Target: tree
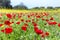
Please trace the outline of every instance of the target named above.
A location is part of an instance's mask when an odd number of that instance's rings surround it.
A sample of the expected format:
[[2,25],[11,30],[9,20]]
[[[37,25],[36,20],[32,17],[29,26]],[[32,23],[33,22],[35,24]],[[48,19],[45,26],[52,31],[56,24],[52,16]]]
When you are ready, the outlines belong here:
[[27,6],[26,6],[22,3],[19,5],[14,6],[14,9],[28,9]]
[[3,8],[12,8],[12,5],[9,4],[11,3],[10,0],[0,0],[0,7]]
[[55,7],[55,9],[60,9],[60,7]]
[[39,9],[39,7],[34,7],[31,9]]
[[40,7],[40,9],[45,9],[45,7]]
[[47,7],[47,9],[55,9],[52,7]]
[[12,5],[10,5],[10,1],[6,1],[8,2],[5,2],[5,7],[7,8],[11,8],[12,10]]

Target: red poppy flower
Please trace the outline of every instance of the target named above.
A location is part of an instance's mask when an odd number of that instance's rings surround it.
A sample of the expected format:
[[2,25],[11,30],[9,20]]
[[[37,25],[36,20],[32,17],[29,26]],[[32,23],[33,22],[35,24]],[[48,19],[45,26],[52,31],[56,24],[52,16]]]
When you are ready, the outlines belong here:
[[34,21],[34,19],[31,20]]
[[0,28],[2,25],[4,24],[0,24]]
[[29,18],[30,18],[30,15],[26,16]]
[[11,24],[10,21],[6,20],[4,23],[4,24],[9,25]]
[[19,25],[21,23],[19,22],[15,23]]
[[10,14],[6,14],[7,17],[11,19],[12,17],[12,15]]
[[24,19],[21,19],[21,22],[24,22]]
[[2,32],[8,34],[12,33],[13,29],[11,28],[6,28],[3,30],[1,30]]
[[46,19],[46,23],[47,22],[50,20]]
[[45,20],[43,17],[42,20]]
[[48,16],[49,14],[45,12],[44,11],[43,16]]
[[44,38],[45,38],[45,34],[42,34],[41,37]]
[[40,15],[37,15],[36,18],[40,18]]
[[2,30],[0,31],[4,33],[4,30]]
[[29,25],[25,23],[24,26],[28,26]]
[[52,22],[54,26],[55,24],[56,26],[57,22]]
[[28,28],[24,26],[20,27],[22,28],[22,30],[26,31],[27,29]]
[[48,36],[49,36],[49,32],[46,32],[45,35]]
[[11,28],[5,28],[6,35],[7,34],[8,34],[12,33],[13,29]]
[[48,24],[51,25],[56,25],[58,23],[56,22],[52,22],[48,21]]
[[33,25],[35,22],[32,22]]
[[31,20],[26,20],[26,22],[31,22]]
[[58,27],[60,27],[60,23],[59,22]]
[[34,31],[38,34],[43,34],[43,31],[38,29],[39,30]]
[[39,26],[34,22],[32,22],[34,27]]
[[34,16],[34,13],[31,13],[31,16]]
[[14,23],[13,21],[12,23]]
[[50,20],[53,20],[55,18],[51,17]]
[[18,18],[21,18],[23,16],[18,15]]
[[48,21],[48,24],[51,25],[52,25],[52,22]]
[[34,31],[38,30],[38,27],[34,27]]

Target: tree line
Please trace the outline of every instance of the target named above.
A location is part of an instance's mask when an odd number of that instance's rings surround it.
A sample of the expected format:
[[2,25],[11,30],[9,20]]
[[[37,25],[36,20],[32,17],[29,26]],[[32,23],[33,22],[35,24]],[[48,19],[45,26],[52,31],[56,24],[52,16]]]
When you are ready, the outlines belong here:
[[[5,6],[1,7],[0,8],[12,9],[16,9],[25,10],[23,9],[28,10],[29,10],[29,9],[26,5],[23,4],[25,3],[20,3],[20,4],[13,7],[12,6],[10,3],[11,2],[7,2],[6,1]],[[37,7],[29,8],[31,9],[60,9],[60,7],[54,7],[48,6],[47,8],[43,7]]]

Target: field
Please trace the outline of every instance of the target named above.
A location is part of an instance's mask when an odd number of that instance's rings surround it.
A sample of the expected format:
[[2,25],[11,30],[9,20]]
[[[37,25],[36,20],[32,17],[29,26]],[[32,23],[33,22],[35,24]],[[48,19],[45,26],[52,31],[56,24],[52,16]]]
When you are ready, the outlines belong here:
[[18,10],[4,9],[0,9],[0,40],[60,40],[60,9],[56,10]]
[[17,10],[11,9],[13,10],[9,9],[0,9],[0,12],[5,13],[17,13],[24,12],[22,13],[34,12],[44,12],[55,13],[60,13],[60,9],[54,10],[44,10],[46,9],[40,10]]

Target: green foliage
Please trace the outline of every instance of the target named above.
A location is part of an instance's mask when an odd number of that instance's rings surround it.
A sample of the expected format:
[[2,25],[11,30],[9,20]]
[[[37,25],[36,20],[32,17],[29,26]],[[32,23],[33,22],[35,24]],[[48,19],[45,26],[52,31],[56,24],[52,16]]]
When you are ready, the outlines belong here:
[[55,9],[52,7],[47,7],[47,9]]
[[12,8],[15,9],[22,9],[20,10],[25,9],[29,9],[25,6],[22,6],[18,5]]

